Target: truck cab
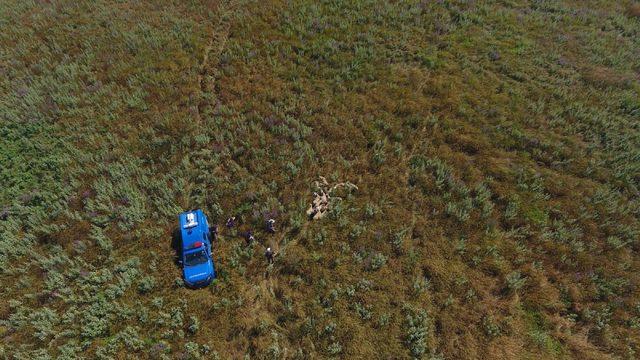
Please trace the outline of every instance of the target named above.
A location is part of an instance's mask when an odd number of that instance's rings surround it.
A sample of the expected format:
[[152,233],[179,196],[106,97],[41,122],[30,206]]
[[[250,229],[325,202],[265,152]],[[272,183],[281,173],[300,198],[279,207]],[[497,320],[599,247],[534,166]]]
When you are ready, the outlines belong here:
[[179,220],[181,243],[181,251],[180,258],[183,269],[184,282],[189,287],[196,288],[208,286],[216,276],[215,268],[211,251],[211,236],[206,215],[199,209],[189,211],[179,214]]

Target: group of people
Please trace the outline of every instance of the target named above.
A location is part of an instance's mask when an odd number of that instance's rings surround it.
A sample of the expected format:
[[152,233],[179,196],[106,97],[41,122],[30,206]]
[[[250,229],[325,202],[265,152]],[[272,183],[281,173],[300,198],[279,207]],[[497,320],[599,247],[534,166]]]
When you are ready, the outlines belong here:
[[[276,232],[275,227],[275,220],[271,218],[265,221],[265,229],[268,233],[273,234]],[[275,255],[271,247],[267,247],[264,255],[266,259],[269,264],[273,264]],[[255,240],[255,238],[251,230],[249,230],[243,234],[246,242],[248,246],[252,245]],[[236,216],[229,217],[226,222],[226,227],[230,229],[236,226],[238,219]],[[214,240],[217,240],[218,234],[218,226],[214,224],[213,231],[212,229]]]

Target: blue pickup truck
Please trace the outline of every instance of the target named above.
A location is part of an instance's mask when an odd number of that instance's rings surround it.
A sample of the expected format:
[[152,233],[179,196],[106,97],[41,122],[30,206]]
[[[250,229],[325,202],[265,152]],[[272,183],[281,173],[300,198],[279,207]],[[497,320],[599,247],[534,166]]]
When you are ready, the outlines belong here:
[[195,288],[204,287],[210,284],[212,280],[216,277],[216,273],[211,251],[211,236],[206,215],[199,209],[190,211],[179,214],[179,220],[181,244],[181,248],[180,261],[183,267],[183,272],[185,284],[189,287]]

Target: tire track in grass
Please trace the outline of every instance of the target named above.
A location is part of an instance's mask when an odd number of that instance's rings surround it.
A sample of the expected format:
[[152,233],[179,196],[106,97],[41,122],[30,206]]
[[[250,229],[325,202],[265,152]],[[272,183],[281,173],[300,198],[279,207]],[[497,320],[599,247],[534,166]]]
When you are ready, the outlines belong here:
[[[229,21],[225,22],[226,15],[233,10],[233,3],[231,0],[230,5],[223,4],[219,4],[219,7],[223,7],[227,9],[219,9],[220,15],[216,24],[213,28],[208,42],[204,50],[203,59],[199,67],[199,71],[197,77],[197,82],[199,85],[201,98],[197,106],[196,116],[199,123],[202,123],[202,119],[203,107],[206,105],[202,98],[203,95],[214,89],[213,79],[208,79],[211,69],[215,69],[218,65],[220,56],[225,48],[228,38],[230,26]],[[210,63],[211,58],[216,59]]]

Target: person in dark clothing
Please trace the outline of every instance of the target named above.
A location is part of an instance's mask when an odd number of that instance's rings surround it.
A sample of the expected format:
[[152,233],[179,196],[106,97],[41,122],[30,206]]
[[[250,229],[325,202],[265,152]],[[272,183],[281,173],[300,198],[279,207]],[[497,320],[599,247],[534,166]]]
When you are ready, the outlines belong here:
[[272,234],[275,233],[275,220],[271,218],[267,220],[265,224],[267,232],[272,233]]
[[226,224],[227,228],[233,228],[235,226],[236,218],[237,217],[233,216],[229,218],[228,217]]
[[269,264],[273,264],[274,260],[274,254],[271,248],[269,247],[268,247],[265,252],[265,256]]
[[255,239],[251,231],[247,231],[245,234],[245,239],[247,243],[248,246],[252,245],[252,244],[255,240]]

